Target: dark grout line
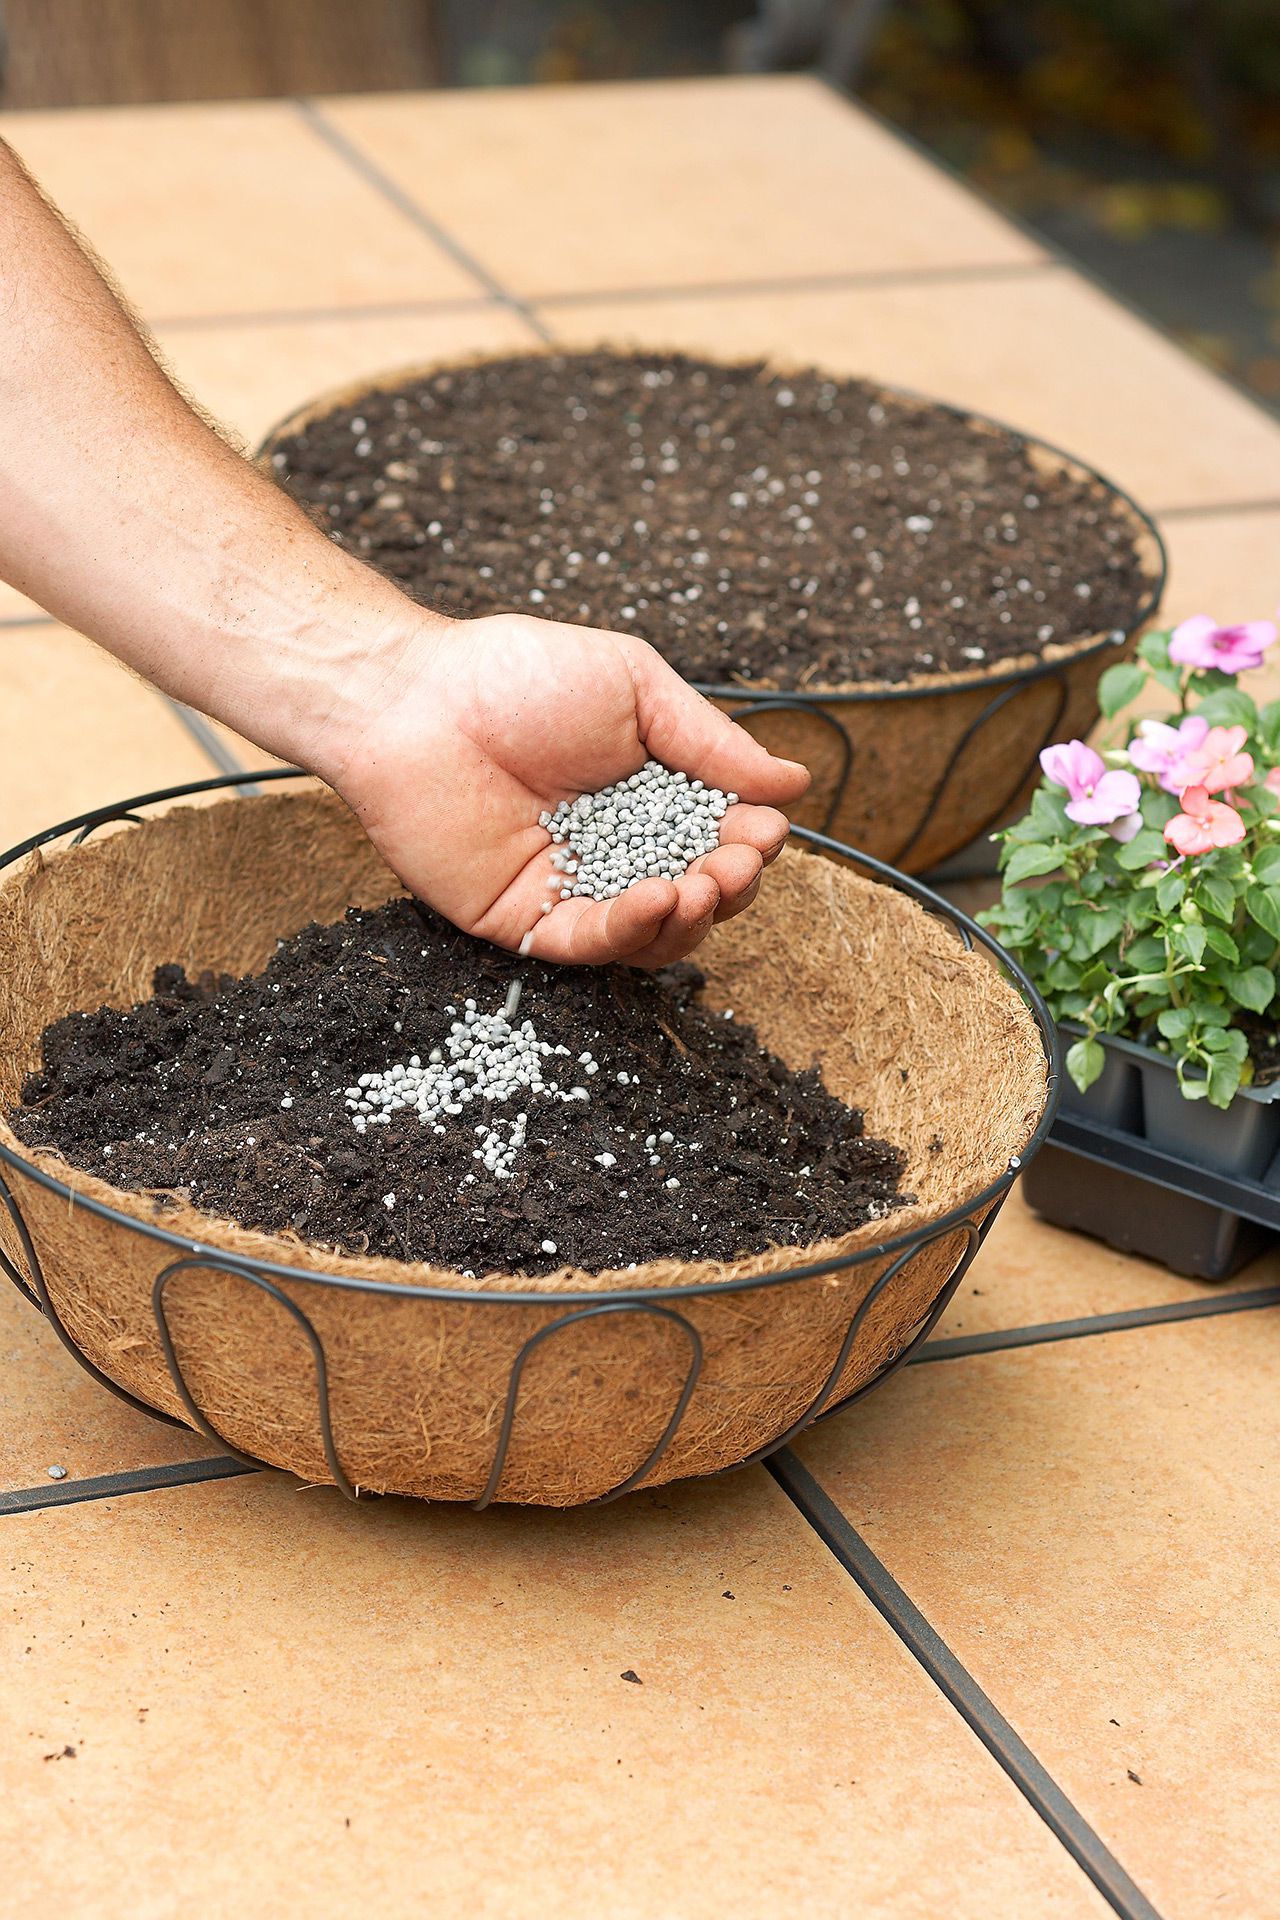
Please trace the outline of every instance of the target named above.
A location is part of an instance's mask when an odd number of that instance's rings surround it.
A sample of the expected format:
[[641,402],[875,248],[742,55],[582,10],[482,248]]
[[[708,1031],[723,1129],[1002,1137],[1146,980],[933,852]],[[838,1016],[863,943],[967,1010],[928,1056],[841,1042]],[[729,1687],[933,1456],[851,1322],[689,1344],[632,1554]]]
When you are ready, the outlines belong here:
[[931,1340],[917,1350],[906,1364],[915,1365],[1033,1346],[1273,1307],[1280,1305],[1280,1284],[1204,1298],[1167,1303],[1120,1311]]
[[517,314],[540,340],[550,341],[550,332],[528,304],[506,288],[428,212],[329,120],[316,101],[302,98],[294,103],[305,123],[372,188],[459,266],[492,298]]
[[226,1479],[262,1471],[228,1456],[222,1456],[50,1483],[46,1486],[0,1491],[0,1516],[84,1503],[114,1497]]
[[[247,771],[239,758],[222,738],[207,717],[168,695],[161,695],[166,704],[179,720],[205,755],[221,773],[236,775]],[[253,784],[238,789],[241,794],[254,795],[262,790]]]
[[1196,518],[1227,517],[1280,511],[1280,498],[1261,498],[1218,503],[1198,504],[1181,504],[1160,509],[1160,518],[1165,519],[1184,520]]
[[701,298],[818,293],[908,285],[978,281],[1029,277],[1062,270],[1058,261],[1048,259],[1023,262],[977,263],[763,277],[756,279],[650,285],[538,293],[528,296],[537,308],[588,305],[610,302],[638,302]]
[[979,1740],[1122,1920],[1161,1920],[1155,1908],[1134,1883],[1099,1836],[889,1572],[815,1478],[787,1448],[764,1463],[769,1473]]
[[148,318],[147,325],[151,331],[169,333],[199,330],[232,330],[245,327],[264,327],[402,317],[429,317],[433,315],[480,312],[494,306],[506,307],[508,303],[495,294],[478,293],[438,299],[404,299],[382,302],[357,303],[349,306],[321,306],[277,309],[239,313],[227,312]]
[[894,268],[706,282],[555,290],[515,297],[493,279],[494,291],[468,296],[392,300],[241,312],[223,312],[149,317],[147,324],[152,330],[170,332],[402,317],[481,311],[490,306],[541,308],[661,300],[833,292],[871,288],[1026,277],[1063,270],[1056,260],[965,264],[934,267]]

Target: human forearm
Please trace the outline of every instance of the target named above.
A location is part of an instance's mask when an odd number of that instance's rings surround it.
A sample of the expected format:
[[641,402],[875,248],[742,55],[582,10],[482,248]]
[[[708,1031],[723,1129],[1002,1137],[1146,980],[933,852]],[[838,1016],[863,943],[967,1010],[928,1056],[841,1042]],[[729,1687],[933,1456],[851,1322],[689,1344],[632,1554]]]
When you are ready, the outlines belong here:
[[327,541],[295,506],[205,424],[163,374],[123,307],[6,147],[0,148],[0,575],[170,693],[231,723],[281,755],[324,762],[326,742],[343,728],[339,709],[362,697],[371,662],[383,659],[385,635],[416,615],[400,593]]
[[[664,964],[694,947],[714,922],[749,905],[765,864],[786,837],[782,806],[805,790],[805,770],[774,758],[691,689],[649,648],[627,636],[511,616],[456,622],[428,613],[332,543],[280,492],[215,434],[168,381],[122,304],[5,147],[0,143],[0,573],[162,688],[333,783],[406,885],[467,929],[548,958]],[[722,817],[719,842],[676,880],[648,876],[612,898],[548,900],[546,808],[635,772],[649,755],[743,796]]]

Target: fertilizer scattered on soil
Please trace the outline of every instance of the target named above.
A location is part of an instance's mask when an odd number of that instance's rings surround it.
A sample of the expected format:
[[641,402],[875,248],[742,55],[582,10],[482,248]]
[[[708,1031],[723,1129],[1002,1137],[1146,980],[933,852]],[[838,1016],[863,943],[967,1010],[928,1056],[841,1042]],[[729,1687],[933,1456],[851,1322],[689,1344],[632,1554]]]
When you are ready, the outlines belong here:
[[759,362],[722,366],[683,355],[594,353],[516,356],[433,373],[341,406],[282,439],[272,457],[277,476],[335,541],[389,574],[419,600],[465,616],[512,609],[634,633],[654,644],[685,676],[705,683],[814,688],[963,673],[1133,625],[1150,587],[1126,506],[1100,480],[1040,464],[1024,437],[936,404],[810,370],[784,375]]
[[157,969],[153,998],[132,1009],[71,1014],[45,1031],[42,1070],[29,1076],[11,1123],[27,1145],[55,1147],[72,1163],[120,1187],[175,1193],[205,1211],[342,1250],[426,1261],[466,1273],[624,1267],[652,1258],[723,1258],[840,1235],[903,1204],[901,1150],[864,1134],[862,1117],[825,1090],[817,1066],[795,1073],[762,1047],[750,1027],[699,1002],[703,977],[687,963],[656,977],[623,969],[570,969],[522,960],[463,934],[418,903],[400,899],[329,926],[312,925],[282,944],[261,975],[190,980],[177,964]]

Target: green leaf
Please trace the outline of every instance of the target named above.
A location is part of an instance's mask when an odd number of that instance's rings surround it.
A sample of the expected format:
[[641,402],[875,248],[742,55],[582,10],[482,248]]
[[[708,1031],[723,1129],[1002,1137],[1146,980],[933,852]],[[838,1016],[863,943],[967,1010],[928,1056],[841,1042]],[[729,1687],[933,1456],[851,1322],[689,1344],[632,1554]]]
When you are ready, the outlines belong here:
[[1011,885],[1024,879],[1044,875],[1057,870],[1061,866],[1062,849],[1038,843],[1016,847],[1012,853],[1005,869],[1005,879]]
[[1161,830],[1179,810],[1179,802],[1175,796],[1158,789],[1148,789],[1143,793],[1140,808],[1145,825]]
[[1255,880],[1262,885],[1270,886],[1280,882],[1280,847],[1272,846],[1263,849],[1256,855],[1252,863]]
[[1072,960],[1060,955],[1045,970],[1043,976],[1043,984],[1053,991],[1064,992],[1077,988],[1080,984],[1080,969]]
[[1280,889],[1255,885],[1249,889],[1245,899],[1246,909],[1252,919],[1276,939],[1280,941]]
[[1213,726],[1244,726],[1251,734],[1257,729],[1258,717],[1256,705],[1247,693],[1235,683],[1210,693],[1197,703],[1195,711]]
[[1234,966],[1238,963],[1240,956],[1236,942],[1223,928],[1209,921],[1204,927],[1208,949]]
[[1185,878],[1181,870],[1175,870],[1163,876],[1156,889],[1157,903],[1161,911],[1166,913],[1181,902],[1185,892]]
[[1175,950],[1185,955],[1194,965],[1198,965],[1203,957],[1207,941],[1205,930],[1202,924],[1179,923],[1172,928],[1170,938]]
[[1209,1103],[1218,1108],[1228,1107],[1239,1088],[1242,1076],[1240,1062],[1227,1056],[1218,1056],[1213,1059],[1209,1069],[1207,1088]]
[[1208,1081],[1203,1079],[1180,1078],[1180,1087],[1183,1097],[1189,1100],[1199,1100],[1207,1097],[1209,1090]]
[[1201,871],[1197,878],[1194,897],[1201,907],[1225,922],[1230,922],[1234,917],[1236,901],[1235,891],[1228,882],[1217,874]]
[[1123,931],[1125,924],[1125,915],[1119,908],[1110,907],[1081,918],[1077,925],[1076,939],[1073,943],[1073,952],[1081,959],[1090,958],[1102,950]]
[[1190,1032],[1194,1023],[1194,1015],[1190,1008],[1183,1007],[1169,1007],[1160,1012],[1157,1017],[1157,1027],[1163,1036],[1170,1039],[1175,1039],[1183,1036]]
[[1167,848],[1162,833],[1154,828],[1143,828],[1129,843],[1120,845],[1115,857],[1118,866],[1127,871],[1134,871],[1167,856]]
[[1256,1013],[1262,1013],[1270,1004],[1275,995],[1276,983],[1274,974],[1264,966],[1252,966],[1242,970],[1226,974],[1222,982],[1234,999],[1241,1005]]
[[1274,700],[1264,705],[1259,715],[1259,733],[1261,738],[1274,754],[1280,747],[1280,700]]
[[1067,1052],[1065,1063],[1072,1080],[1081,1092],[1085,1092],[1101,1076],[1105,1063],[1105,1050],[1094,1037],[1077,1041]]
[[1125,957],[1126,963],[1135,973],[1147,973],[1163,967],[1166,959],[1164,940],[1155,935],[1145,935],[1131,945]]
[[1171,635],[1168,630],[1148,631],[1142,638],[1137,649],[1140,658],[1153,668],[1166,668],[1170,665],[1168,652]]
[[1148,676],[1143,667],[1133,662],[1121,662],[1107,669],[1100,678],[1098,695],[1100,708],[1105,717],[1111,718],[1140,694],[1147,684]]

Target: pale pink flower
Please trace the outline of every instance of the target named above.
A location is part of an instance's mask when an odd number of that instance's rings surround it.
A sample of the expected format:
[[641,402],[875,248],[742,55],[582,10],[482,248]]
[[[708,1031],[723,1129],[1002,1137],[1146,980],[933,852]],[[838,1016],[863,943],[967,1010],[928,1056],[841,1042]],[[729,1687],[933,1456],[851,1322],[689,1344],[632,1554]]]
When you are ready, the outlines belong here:
[[1268,791],[1275,795],[1280,796],[1280,766],[1276,766],[1269,771],[1263,784]]
[[1042,750],[1040,761],[1047,780],[1069,792],[1070,800],[1065,810],[1068,817],[1080,824],[1112,825],[1117,838],[1132,839],[1141,823],[1132,824],[1141,800],[1141,787],[1136,776],[1126,771],[1107,769],[1100,756],[1079,739]]
[[1164,838],[1183,856],[1198,855],[1239,843],[1245,836],[1244,822],[1234,808],[1212,799],[1204,787],[1194,785],[1181,795],[1183,811],[1172,818],[1164,827]]
[[1167,792],[1179,793],[1192,782],[1183,772],[1188,754],[1201,746],[1210,729],[1208,721],[1195,714],[1185,717],[1177,727],[1152,719],[1145,719],[1139,723],[1136,736],[1129,744],[1129,756],[1135,766],[1156,776],[1160,786]]
[[1174,629],[1169,646],[1169,660],[1200,669],[1215,669],[1232,675],[1259,667],[1266,652],[1276,641],[1276,626],[1270,621],[1252,621],[1229,627],[1219,627],[1208,615],[1196,615],[1182,622]]

